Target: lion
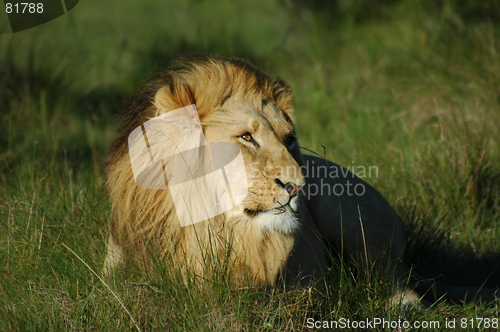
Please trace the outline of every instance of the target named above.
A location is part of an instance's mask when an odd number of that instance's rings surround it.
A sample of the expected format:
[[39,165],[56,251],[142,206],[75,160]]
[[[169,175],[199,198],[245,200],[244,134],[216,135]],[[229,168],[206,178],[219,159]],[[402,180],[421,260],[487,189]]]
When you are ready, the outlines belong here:
[[[278,276],[284,268],[294,244],[294,233],[299,226],[297,212],[299,201],[297,190],[305,184],[297,161],[290,152],[291,148],[298,151],[292,117],[291,90],[283,81],[270,78],[244,61],[198,56],[183,60],[179,66],[160,73],[143,87],[125,115],[117,138],[112,147],[107,167],[107,189],[112,205],[108,251],[105,261],[105,270],[111,270],[121,263],[125,255],[131,254],[144,260],[153,252],[167,262],[180,266],[187,266],[197,275],[206,276],[211,266],[218,264],[217,260],[228,259],[231,263],[232,273],[242,279],[250,279],[254,285],[274,285]],[[130,132],[148,120],[170,111],[192,104],[196,106],[205,138],[210,142],[230,142],[240,147],[244,162],[248,169],[246,173],[251,176],[247,197],[241,204],[224,213],[199,223],[183,227],[174,217],[175,210],[169,188],[160,190],[143,189],[137,186],[132,172],[127,143]],[[251,167],[266,168],[266,172],[255,172]],[[223,256],[229,251],[230,257]]]
[[[450,288],[440,288],[432,281],[425,281],[411,273],[402,260],[406,244],[401,219],[380,193],[361,179],[337,165],[322,158],[302,154],[295,134],[292,90],[284,81],[267,75],[244,60],[207,56],[192,56],[179,60],[177,66],[161,71],[140,89],[124,115],[106,165],[107,181],[105,187],[112,204],[104,271],[107,275],[123,264],[126,258],[132,258],[146,268],[154,257],[204,279],[223,265],[230,271],[231,279],[237,284],[251,284],[257,286],[273,286],[284,278],[308,282],[324,274],[328,259],[327,248],[334,247],[347,257],[390,268],[397,279],[411,281],[396,292],[404,302],[417,303],[422,295],[430,294],[433,300],[447,293],[454,299],[469,294],[489,299],[493,293],[489,290],[466,289],[458,292]],[[129,146],[131,133],[139,127],[145,133],[144,123],[194,104],[206,145],[222,141],[237,147],[243,159],[247,190],[246,195],[223,212],[196,223],[179,222],[179,209],[174,203],[172,187],[165,176],[165,188],[144,188],[138,185],[132,167]],[[356,186],[362,195],[350,195],[331,191],[323,192],[326,187],[346,186]],[[206,195],[190,188],[183,198],[196,207],[198,198]],[[342,176],[332,177],[322,170],[336,167]],[[163,161],[160,172],[168,168],[169,161]]]

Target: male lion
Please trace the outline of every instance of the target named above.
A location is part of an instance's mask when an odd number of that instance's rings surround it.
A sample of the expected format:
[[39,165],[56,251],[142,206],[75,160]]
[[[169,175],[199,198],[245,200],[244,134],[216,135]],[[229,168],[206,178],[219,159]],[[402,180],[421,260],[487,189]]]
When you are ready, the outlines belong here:
[[[399,217],[382,196],[364,181],[336,165],[321,158],[302,155],[294,132],[292,96],[291,90],[282,80],[272,78],[242,60],[200,56],[181,59],[178,66],[161,72],[147,83],[138,93],[123,118],[117,139],[113,143],[106,170],[107,180],[106,188],[112,203],[109,240],[104,269],[107,274],[123,262],[125,257],[132,257],[146,267],[153,256],[161,258],[168,264],[183,269],[203,278],[222,264],[227,264],[234,282],[258,285],[273,285],[285,269],[297,276],[311,276],[320,272],[326,265],[324,239],[330,247],[342,247],[342,253],[352,258],[358,254],[367,262],[383,264],[392,268],[397,278],[405,278],[409,270],[401,261],[406,242]],[[225,212],[196,223],[179,222],[167,179],[165,189],[148,189],[138,186],[133,173],[129,151],[130,134],[139,127],[145,133],[144,123],[151,119],[193,104],[196,108],[206,143],[221,142],[236,144],[243,158],[248,189],[246,197]],[[408,278],[426,294],[429,289],[435,298],[447,293],[454,298],[465,295],[450,288],[437,288],[433,282],[417,282],[415,277]],[[324,188],[350,185],[363,191],[361,195],[348,195],[346,190],[340,195]],[[336,178],[329,177],[323,170],[337,167],[343,176]],[[410,290],[403,292],[406,301],[416,302],[420,297]],[[192,190],[183,196],[188,203],[203,194]],[[162,170],[168,168],[169,161],[162,161]],[[492,292],[484,291],[478,295],[488,297]]]

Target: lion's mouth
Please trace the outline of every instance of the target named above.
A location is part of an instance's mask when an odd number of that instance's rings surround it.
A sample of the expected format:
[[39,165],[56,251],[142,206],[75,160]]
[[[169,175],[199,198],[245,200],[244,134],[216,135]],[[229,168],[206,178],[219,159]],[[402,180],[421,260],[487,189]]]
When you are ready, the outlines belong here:
[[279,206],[274,207],[270,209],[253,209],[245,208],[244,211],[247,215],[251,216],[255,216],[263,213],[267,213],[271,212],[275,214],[279,214],[287,212],[287,208],[291,209],[293,212],[294,210],[290,204],[291,203],[291,199],[285,204],[281,204],[280,202]]
[[257,210],[249,209],[245,208],[244,211],[247,214],[251,216],[254,216],[269,210]]

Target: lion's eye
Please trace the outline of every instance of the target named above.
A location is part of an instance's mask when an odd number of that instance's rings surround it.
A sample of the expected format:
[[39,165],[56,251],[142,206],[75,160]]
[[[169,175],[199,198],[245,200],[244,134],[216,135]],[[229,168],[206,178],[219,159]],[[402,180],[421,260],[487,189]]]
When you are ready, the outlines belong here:
[[250,133],[246,133],[242,135],[241,138],[242,138],[246,141],[251,142],[253,139],[251,134]]
[[253,138],[252,134],[251,134],[248,132],[244,134],[238,137],[241,138],[246,141],[253,144],[255,147],[259,147],[260,146],[258,142]]

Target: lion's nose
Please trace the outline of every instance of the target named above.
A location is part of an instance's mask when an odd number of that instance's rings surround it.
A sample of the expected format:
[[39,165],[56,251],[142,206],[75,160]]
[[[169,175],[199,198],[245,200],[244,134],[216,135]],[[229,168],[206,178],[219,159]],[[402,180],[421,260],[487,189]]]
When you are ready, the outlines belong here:
[[297,195],[298,191],[302,188],[300,187],[299,187],[295,184],[291,182],[289,182],[285,185],[285,189],[289,194],[289,195],[293,197],[293,196]]
[[292,197],[296,196],[298,192],[299,191],[301,190],[303,186],[300,186],[300,187],[295,184],[291,182],[289,182],[286,184],[285,184],[281,181],[279,179],[275,179],[275,181],[278,185],[286,190],[289,194]]

